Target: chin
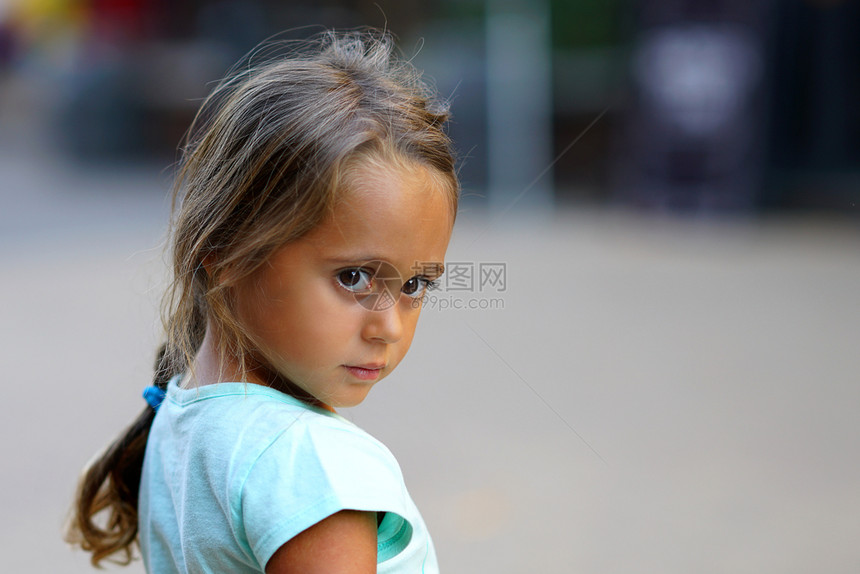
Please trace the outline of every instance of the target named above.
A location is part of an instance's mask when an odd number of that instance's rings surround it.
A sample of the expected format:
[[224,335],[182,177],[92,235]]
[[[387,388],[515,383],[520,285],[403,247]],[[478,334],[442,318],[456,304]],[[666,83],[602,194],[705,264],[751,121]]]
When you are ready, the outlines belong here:
[[331,401],[331,406],[337,408],[349,408],[357,406],[365,400],[370,390],[368,387],[351,393],[344,393]]

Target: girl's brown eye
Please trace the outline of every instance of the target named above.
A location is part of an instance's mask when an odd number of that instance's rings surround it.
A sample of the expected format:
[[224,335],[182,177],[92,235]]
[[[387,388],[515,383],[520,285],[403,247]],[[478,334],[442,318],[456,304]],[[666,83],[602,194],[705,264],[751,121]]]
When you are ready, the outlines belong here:
[[401,291],[406,295],[413,298],[417,298],[423,296],[428,289],[432,289],[436,285],[435,281],[432,281],[425,278],[417,277],[412,277],[404,283]]
[[405,294],[410,295],[414,294],[419,288],[420,286],[419,280],[414,277],[405,282],[402,288],[402,292]]
[[361,293],[369,291],[372,287],[372,275],[366,270],[359,268],[350,268],[338,272],[336,278],[340,286],[352,292]]

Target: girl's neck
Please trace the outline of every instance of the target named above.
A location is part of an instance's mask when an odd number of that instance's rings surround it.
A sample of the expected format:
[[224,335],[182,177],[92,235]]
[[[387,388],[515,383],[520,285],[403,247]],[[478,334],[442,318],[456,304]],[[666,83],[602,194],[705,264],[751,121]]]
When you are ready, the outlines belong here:
[[270,387],[310,404],[336,413],[332,407],[321,401],[278,373],[264,362],[253,357],[249,357],[250,364],[246,364],[245,373],[240,369],[238,361],[232,356],[222,356],[217,329],[209,322],[203,341],[191,366],[191,373],[184,382],[185,388],[193,388],[221,382],[245,382]]
[[236,362],[223,359],[219,350],[217,331],[210,322],[207,326],[204,338],[191,366],[189,375],[185,380],[185,386],[191,388],[203,386],[220,382],[238,381],[242,380]]

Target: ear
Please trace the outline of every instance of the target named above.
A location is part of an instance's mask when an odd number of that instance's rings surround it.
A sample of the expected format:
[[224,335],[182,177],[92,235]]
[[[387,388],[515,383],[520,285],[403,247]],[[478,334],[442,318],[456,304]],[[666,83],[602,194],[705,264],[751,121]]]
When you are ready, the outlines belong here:
[[214,252],[209,252],[203,259],[201,263],[205,271],[208,278],[211,279],[213,276],[214,266],[216,262],[216,258]]

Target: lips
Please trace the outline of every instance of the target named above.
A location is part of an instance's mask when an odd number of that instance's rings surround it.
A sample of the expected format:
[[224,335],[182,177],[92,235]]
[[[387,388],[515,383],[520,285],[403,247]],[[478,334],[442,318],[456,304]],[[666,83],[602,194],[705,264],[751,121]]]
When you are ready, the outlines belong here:
[[362,380],[368,381],[377,379],[385,365],[380,363],[373,364],[353,365],[345,365],[346,370],[356,378]]

